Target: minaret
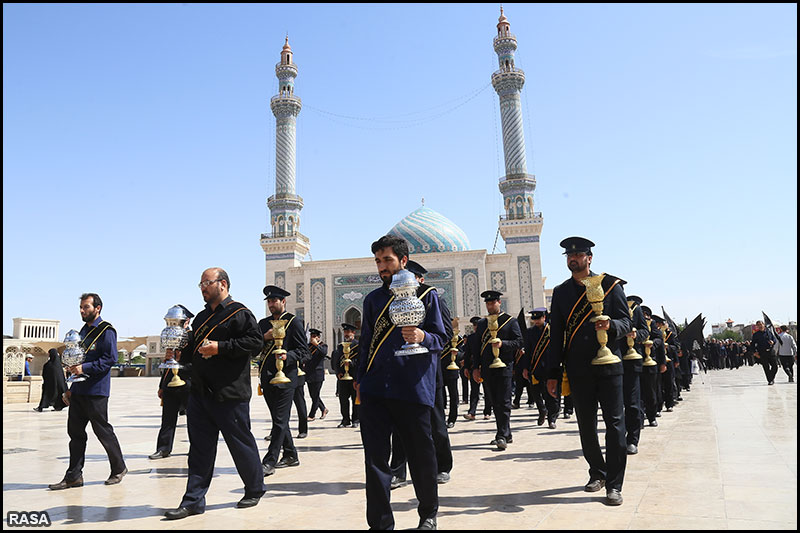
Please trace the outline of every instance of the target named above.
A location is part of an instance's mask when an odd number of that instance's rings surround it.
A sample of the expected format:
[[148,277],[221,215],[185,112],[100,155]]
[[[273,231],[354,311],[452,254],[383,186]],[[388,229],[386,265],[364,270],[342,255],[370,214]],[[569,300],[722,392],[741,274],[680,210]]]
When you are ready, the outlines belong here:
[[[270,107],[276,119],[276,163],[275,194],[267,199],[267,204],[270,210],[270,219],[271,233],[261,235],[261,246],[264,251],[267,264],[267,283],[282,286],[280,282],[287,268],[299,266],[311,247],[308,238],[299,232],[300,220],[300,212],[303,206],[302,197],[298,196],[295,189],[296,169],[296,119],[302,107],[301,100],[294,95],[294,83],[298,70],[292,59],[293,55],[287,36],[281,54],[281,59],[274,69],[279,82],[279,93],[270,99]],[[275,272],[275,279],[270,279],[270,272]]]
[[[493,41],[494,49],[498,56],[499,68],[492,76],[492,84],[499,96],[506,174],[500,178],[499,188],[504,200],[505,215],[500,217],[499,230],[505,242],[507,251],[517,261],[521,304],[527,309],[544,305],[544,288],[540,283],[542,279],[539,243],[543,220],[541,214],[534,212],[533,192],[536,186],[535,176],[527,173],[525,144],[520,93],[525,81],[525,73],[520,69],[516,68],[514,54],[517,48],[517,39],[510,31],[510,25],[501,8],[501,13],[497,27],[497,34]],[[533,285],[531,280],[538,280]]]

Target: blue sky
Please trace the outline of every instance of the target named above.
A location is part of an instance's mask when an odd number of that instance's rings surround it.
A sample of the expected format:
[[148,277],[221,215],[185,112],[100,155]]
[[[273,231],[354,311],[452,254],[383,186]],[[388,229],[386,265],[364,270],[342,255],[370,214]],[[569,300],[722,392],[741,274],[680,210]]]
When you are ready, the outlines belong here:
[[[60,319],[63,333],[79,326],[78,297],[83,292],[97,292],[105,299],[104,315],[122,336],[159,334],[167,308],[179,302],[196,311],[203,305],[197,283],[204,268],[222,265],[232,278],[231,294],[263,317],[264,259],[258,237],[269,229],[266,199],[274,190],[274,120],[267,102],[278,91],[274,71],[287,31],[299,71],[294,91],[304,101],[297,132],[297,192],[305,199],[300,230],[310,238],[313,260],[369,256],[369,244],[422,203],[441,213],[465,230],[473,249],[493,250],[502,200],[497,185],[504,168],[497,97],[489,83],[498,61],[492,47],[500,5],[295,5],[283,4],[59,5],[3,4],[3,334],[12,334],[12,317]],[[515,64],[527,73],[522,98],[529,172],[536,175],[535,209],[545,216],[540,250],[548,289],[569,277],[558,243],[571,234],[588,237],[596,243],[593,267],[628,280],[627,290],[680,321],[702,312],[710,322],[750,323],[766,311],[776,323],[797,319],[797,56],[795,4],[623,5],[506,5],[504,10],[519,44]]]

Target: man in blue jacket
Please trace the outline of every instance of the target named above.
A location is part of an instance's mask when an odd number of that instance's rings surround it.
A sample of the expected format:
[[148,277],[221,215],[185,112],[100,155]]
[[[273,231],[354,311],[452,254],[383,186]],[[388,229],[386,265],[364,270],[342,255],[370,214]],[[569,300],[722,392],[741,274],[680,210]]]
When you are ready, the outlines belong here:
[[108,421],[108,401],[110,393],[110,368],[117,360],[117,335],[111,324],[102,320],[100,314],[103,304],[99,295],[92,293],[83,293],[80,298],[80,314],[85,324],[80,331],[81,345],[86,353],[84,363],[67,368],[71,374],[89,376],[83,381],[73,382],[71,387],[64,395],[65,403],[70,406],[68,420],[70,463],[64,478],[58,483],[49,485],[50,491],[83,486],[82,472],[84,463],[87,440],[86,426],[90,422],[98,439],[106,451],[111,465],[111,475],[105,482],[106,486],[119,483],[128,471],[125,464],[119,443],[112,426]]
[[[370,529],[394,529],[394,521],[390,500],[391,471],[389,466],[390,436],[396,430],[405,450],[418,503],[419,529],[435,529],[438,509],[437,463],[431,428],[431,411],[435,404],[436,377],[439,354],[448,340],[442,319],[437,292],[432,290],[421,298],[426,310],[425,318],[419,326],[396,327],[389,317],[389,307],[395,296],[389,288],[393,275],[404,269],[408,261],[408,244],[404,239],[385,235],[371,246],[383,285],[365,296],[356,383],[360,403],[361,435],[365,453],[367,520]],[[405,343],[419,343],[428,352],[411,355],[394,354]]]

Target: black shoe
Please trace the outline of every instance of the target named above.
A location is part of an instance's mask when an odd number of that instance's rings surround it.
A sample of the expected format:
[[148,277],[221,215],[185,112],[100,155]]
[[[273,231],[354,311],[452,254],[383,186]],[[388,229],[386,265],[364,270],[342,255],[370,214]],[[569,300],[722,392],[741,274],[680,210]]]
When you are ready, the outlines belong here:
[[264,440],[270,441],[271,439],[271,434],[267,434],[264,438]]
[[417,529],[420,530],[436,530],[437,528],[436,518],[428,518],[420,523]]
[[770,381],[769,380],[768,385],[774,385],[774,381]]
[[496,445],[498,450],[505,450],[507,447],[507,442],[505,438],[501,437],[496,439]]
[[330,411],[326,408],[325,408],[322,413],[320,417],[321,420],[325,418],[329,412]]
[[556,424],[555,420],[552,420],[548,422],[548,425],[549,429],[556,429]]
[[180,409],[178,414],[180,415],[178,416],[182,416],[186,415],[186,410],[184,409]]
[[360,423],[359,421],[353,421],[353,423],[351,425],[352,428],[358,428]]
[[124,467],[124,470],[117,474],[113,474],[105,481],[105,485],[114,485],[120,483],[123,477],[128,473],[128,469]]
[[300,463],[298,458],[289,456],[290,457],[284,456],[276,463],[275,468],[281,468],[299,466]]
[[789,383],[794,382],[794,380],[792,376],[790,376],[788,380]]
[[602,489],[605,485],[605,480],[599,479],[591,480],[585,485],[584,490],[586,492],[596,492]]
[[564,415],[564,419],[570,419],[570,413],[565,413]]
[[275,466],[270,464],[262,464],[263,473],[264,477],[272,475],[275,473]]
[[623,504],[623,499],[620,490],[616,489],[610,489],[607,491],[606,502],[607,505],[616,506]]
[[43,408],[39,407],[34,407],[33,410],[38,412],[42,412],[43,410]]
[[638,447],[634,444],[628,444],[626,449],[626,453],[629,455],[634,455],[638,453]]
[[443,484],[447,483],[450,479],[450,474],[447,472],[441,472],[436,475],[437,483],[438,484]]
[[66,477],[56,484],[51,484],[47,486],[51,490],[62,490],[68,488],[78,487],[82,487],[84,483],[82,476],[77,479],[73,481],[67,481]]
[[447,428],[449,429],[454,427],[455,423],[453,422],[448,422],[447,424]]
[[154,454],[148,455],[149,459],[154,460],[169,457],[170,453],[164,450],[157,450]]
[[667,407],[666,410],[666,412],[673,412],[673,408],[671,407]]
[[469,413],[463,415],[464,419],[470,421],[474,421],[476,418],[477,417],[473,414]]
[[544,413],[540,413],[538,418],[537,423],[538,426],[542,426],[543,425],[546,418],[546,414]]
[[683,401],[683,398],[682,397],[678,397],[677,396],[676,401]]
[[520,408],[520,404],[516,403],[512,403],[511,409],[518,409]]
[[296,438],[298,439],[302,439],[307,437],[307,433],[305,432],[301,432],[303,433],[299,433]]
[[661,417],[661,415],[660,411],[658,412],[656,412],[655,416],[656,418]]
[[352,424],[350,423],[341,422],[337,427],[338,428],[347,428],[352,427]]
[[657,420],[654,419],[649,421],[649,426],[653,427],[657,427],[658,425],[658,424]]
[[243,498],[237,503],[236,508],[247,508],[255,506],[260,502],[261,496],[254,497],[247,497]]
[[167,511],[165,514],[166,519],[171,520],[176,520],[185,518],[191,515],[202,514],[202,511],[199,512],[194,510],[183,507],[179,507],[179,508],[172,510]]
[[392,476],[390,485],[390,489],[393,490],[402,486],[406,484],[406,480],[404,479],[399,478],[395,476]]

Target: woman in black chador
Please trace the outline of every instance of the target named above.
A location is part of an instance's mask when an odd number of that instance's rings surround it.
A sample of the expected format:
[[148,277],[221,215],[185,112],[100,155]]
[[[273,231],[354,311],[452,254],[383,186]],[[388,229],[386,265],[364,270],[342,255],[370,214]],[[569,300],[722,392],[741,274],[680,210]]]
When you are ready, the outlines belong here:
[[61,360],[61,356],[55,348],[49,349],[49,359],[44,365],[42,371],[43,380],[41,401],[38,406],[33,410],[40,412],[51,406],[57,411],[62,410],[65,406],[62,396],[67,389],[64,372]]

